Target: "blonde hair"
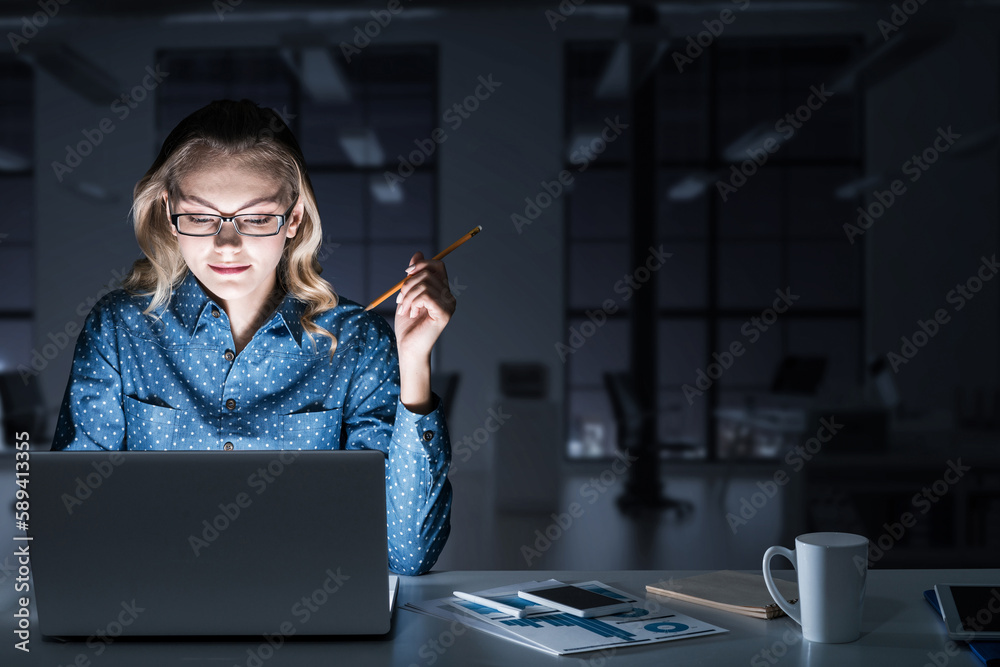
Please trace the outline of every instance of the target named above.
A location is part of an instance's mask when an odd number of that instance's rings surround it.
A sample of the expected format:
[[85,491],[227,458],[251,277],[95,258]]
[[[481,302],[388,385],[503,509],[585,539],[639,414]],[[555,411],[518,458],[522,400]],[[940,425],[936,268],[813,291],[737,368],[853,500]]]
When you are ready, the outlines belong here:
[[312,333],[331,339],[331,357],[338,345],[336,336],[312,322],[315,316],[338,305],[338,298],[331,285],[319,276],[322,270],[317,254],[323,242],[321,223],[314,194],[299,145],[281,117],[274,111],[245,99],[240,101],[217,100],[191,114],[179,123],[166,139],[154,163],[135,187],[131,214],[136,238],[145,257],[135,262],[122,285],[129,293],[153,297],[144,314],[153,314],[168,303],[172,292],[186,276],[189,270],[181,255],[176,238],[171,231],[163,194],[176,201],[180,178],[212,160],[225,159],[236,165],[278,178],[282,186],[282,196],[293,202],[301,196],[304,210],[296,235],[287,239],[277,269],[277,281],[281,292],[273,306],[277,306],[285,292],[307,304],[299,322],[314,345]]

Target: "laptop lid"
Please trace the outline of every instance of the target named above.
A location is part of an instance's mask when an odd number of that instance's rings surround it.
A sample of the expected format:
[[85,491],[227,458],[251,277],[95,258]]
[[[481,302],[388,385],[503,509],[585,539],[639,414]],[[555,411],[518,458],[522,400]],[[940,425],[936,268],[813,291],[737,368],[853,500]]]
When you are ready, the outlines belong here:
[[90,637],[98,630],[125,635],[306,635],[383,634],[389,631],[391,612],[387,603],[387,552],[384,455],[377,451],[286,451],[191,451],[47,452],[32,454],[32,570],[41,634]]

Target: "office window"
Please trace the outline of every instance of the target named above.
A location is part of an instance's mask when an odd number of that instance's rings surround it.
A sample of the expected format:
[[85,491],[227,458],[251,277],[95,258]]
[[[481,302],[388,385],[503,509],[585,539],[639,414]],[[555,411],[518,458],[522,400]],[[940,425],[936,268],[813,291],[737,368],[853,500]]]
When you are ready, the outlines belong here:
[[[720,40],[681,72],[664,56],[655,70],[657,178],[656,239],[672,255],[655,274],[659,320],[657,328],[657,432],[660,440],[693,444],[696,458],[774,455],[771,447],[746,447],[732,440],[716,419],[719,410],[780,407],[798,403],[770,390],[782,360],[790,356],[822,356],[828,364],[816,400],[838,401],[856,388],[862,367],[863,280],[862,245],[848,243],[841,228],[858,202],[836,198],[835,190],[863,174],[860,96],[850,92],[823,95],[841,69],[861,54],[861,40]],[[576,179],[566,210],[567,285],[566,330],[586,323],[586,312],[601,308],[604,298],[615,299],[619,308],[569,362],[566,376],[568,453],[571,458],[606,457],[617,449],[616,427],[602,380],[604,372],[628,371],[630,328],[626,291],[615,292],[616,281],[637,268],[630,265],[629,136],[595,158]],[[567,169],[577,169],[570,157],[575,146],[593,136],[593,124],[610,115],[629,119],[624,87],[610,86],[615,43],[568,43],[566,65]],[[746,350],[699,395],[686,391],[735,341]],[[785,311],[771,324],[753,323],[777,302]]]
[[0,63],[0,88],[5,92],[0,98],[0,200],[3,204],[3,214],[0,218],[0,281],[5,287],[0,294],[0,373],[30,368],[33,333],[34,301],[34,250],[35,228],[34,187],[34,79],[31,67],[17,60],[3,59]]
[[[324,242],[319,253],[323,276],[340,296],[362,304],[368,304],[397,282],[413,253],[420,249],[427,257],[436,252],[437,171],[436,153],[412,163],[409,156],[418,141],[428,138],[437,126],[437,53],[434,47],[396,45],[381,47],[371,46],[347,63],[336,49],[169,51],[160,56],[171,76],[159,89],[158,132],[161,141],[180,119],[213,99],[250,99],[279,111],[294,132],[306,159],[323,227]],[[376,309],[392,326],[396,302],[390,298]]]

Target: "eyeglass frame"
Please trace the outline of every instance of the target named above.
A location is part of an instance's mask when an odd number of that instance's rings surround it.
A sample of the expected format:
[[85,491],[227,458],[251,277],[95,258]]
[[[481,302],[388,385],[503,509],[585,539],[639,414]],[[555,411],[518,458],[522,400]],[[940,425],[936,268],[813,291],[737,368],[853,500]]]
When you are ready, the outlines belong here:
[[[226,221],[231,221],[238,235],[253,238],[264,238],[278,235],[282,227],[299,201],[297,195],[284,214],[266,213],[246,213],[227,217],[218,214],[198,213],[169,213],[169,201],[165,201],[168,208],[168,216],[177,233],[188,237],[203,238],[217,236],[221,231]],[[241,232],[235,222],[237,217],[255,215],[262,216],[267,215],[279,218],[278,228],[274,233],[264,234],[245,234]],[[220,222],[216,232],[209,234],[191,234],[180,231],[178,218],[185,215],[201,215],[219,218]]]

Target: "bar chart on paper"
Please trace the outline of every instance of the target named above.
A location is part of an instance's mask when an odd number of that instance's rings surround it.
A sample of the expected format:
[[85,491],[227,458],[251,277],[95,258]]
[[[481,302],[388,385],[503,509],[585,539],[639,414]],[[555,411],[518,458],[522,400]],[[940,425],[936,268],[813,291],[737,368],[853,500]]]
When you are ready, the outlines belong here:
[[616,637],[625,640],[632,640],[636,635],[599,620],[577,617],[564,613],[557,613],[533,618],[521,619],[513,619],[500,621],[503,625],[541,628],[547,625],[554,627],[577,627],[603,638]]
[[[486,606],[455,599],[451,599],[451,604],[462,609],[480,621],[504,630],[519,641],[558,654],[590,651],[612,646],[621,647],[632,645],[657,643],[726,632],[726,630],[665,608],[654,607],[623,592],[599,582],[586,582],[575,585],[634,603],[634,608],[628,612],[594,618],[585,618],[562,612],[555,611],[522,618],[506,615]],[[496,590],[490,592],[499,596],[512,592]],[[562,582],[548,581],[546,585],[557,584]]]

